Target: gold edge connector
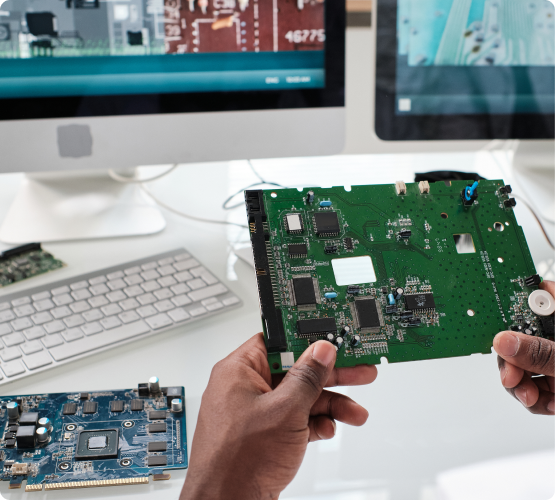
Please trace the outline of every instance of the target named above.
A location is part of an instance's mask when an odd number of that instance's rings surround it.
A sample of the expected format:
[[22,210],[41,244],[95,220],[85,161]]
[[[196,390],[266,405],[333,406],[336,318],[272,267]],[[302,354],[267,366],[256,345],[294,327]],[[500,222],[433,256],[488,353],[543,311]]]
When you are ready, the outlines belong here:
[[25,492],[40,491],[42,491],[42,484],[35,484],[29,485],[28,483],[25,488]]
[[149,484],[149,477],[140,477],[138,478],[126,478],[122,479],[100,480],[74,482],[50,483],[45,485],[45,490],[61,490],[65,489],[88,488],[124,485]]

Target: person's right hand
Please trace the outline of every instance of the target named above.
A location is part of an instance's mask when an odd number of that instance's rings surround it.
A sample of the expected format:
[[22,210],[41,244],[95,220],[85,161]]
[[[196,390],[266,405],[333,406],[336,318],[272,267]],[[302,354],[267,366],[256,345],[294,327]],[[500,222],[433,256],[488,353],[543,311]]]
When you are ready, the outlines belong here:
[[[502,384],[510,394],[520,401],[532,414],[555,415],[555,342],[547,339],[510,331],[500,332],[495,338],[493,345],[498,355],[498,363]],[[555,282],[542,282],[539,286],[555,297]]]

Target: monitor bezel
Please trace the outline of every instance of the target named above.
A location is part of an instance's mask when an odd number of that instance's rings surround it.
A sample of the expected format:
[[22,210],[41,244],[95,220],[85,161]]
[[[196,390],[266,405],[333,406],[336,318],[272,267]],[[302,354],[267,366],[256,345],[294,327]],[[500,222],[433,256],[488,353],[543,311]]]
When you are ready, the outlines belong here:
[[53,97],[34,97],[10,99],[1,99],[0,121],[63,118],[126,116],[137,115],[156,115],[210,112],[271,110],[345,107],[345,49],[346,5],[345,0],[334,1],[328,0],[325,4],[325,23],[326,35],[325,58],[325,88],[303,89],[214,92],[207,92],[128,95]]
[[487,114],[445,115],[396,115],[395,108],[397,100],[396,91],[396,72],[398,48],[397,29],[397,0],[374,0],[376,33],[375,133],[380,139],[389,141],[466,140],[523,139],[555,139],[555,114],[523,114],[519,113],[497,115]]

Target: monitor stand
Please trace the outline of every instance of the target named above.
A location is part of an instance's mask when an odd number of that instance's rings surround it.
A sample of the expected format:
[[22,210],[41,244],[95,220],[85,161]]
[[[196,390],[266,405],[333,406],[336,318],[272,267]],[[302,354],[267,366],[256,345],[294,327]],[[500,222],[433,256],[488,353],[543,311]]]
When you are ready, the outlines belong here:
[[555,216],[555,200],[553,196],[555,189],[555,142],[550,140],[542,141],[524,141],[520,142],[515,152],[513,160],[513,177],[517,184],[513,188],[516,194],[522,191],[528,201],[544,220],[553,221]]
[[166,227],[166,222],[160,211],[136,184],[123,184],[113,180],[105,171],[90,171],[86,172],[64,172],[27,174],[0,228],[0,241],[12,244],[92,239],[153,234],[161,231]]

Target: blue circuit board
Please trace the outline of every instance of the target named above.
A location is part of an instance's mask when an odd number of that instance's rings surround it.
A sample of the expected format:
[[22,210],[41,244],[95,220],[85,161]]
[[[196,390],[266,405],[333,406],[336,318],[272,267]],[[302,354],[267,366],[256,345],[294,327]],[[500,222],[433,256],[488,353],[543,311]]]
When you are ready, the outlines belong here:
[[168,469],[184,469],[188,466],[184,387],[154,387],[140,383],[137,389],[117,390],[82,393],[62,393],[0,397],[0,467],[1,479],[10,482],[10,488],[20,488],[26,479],[25,491],[61,490],[73,488],[133,484],[148,484],[150,475],[156,480],[169,479]]

